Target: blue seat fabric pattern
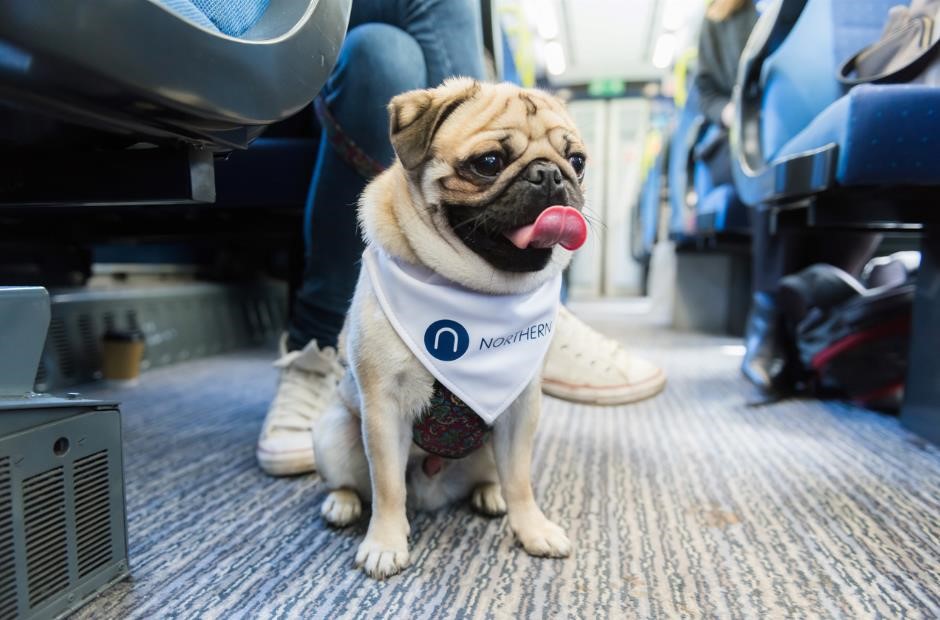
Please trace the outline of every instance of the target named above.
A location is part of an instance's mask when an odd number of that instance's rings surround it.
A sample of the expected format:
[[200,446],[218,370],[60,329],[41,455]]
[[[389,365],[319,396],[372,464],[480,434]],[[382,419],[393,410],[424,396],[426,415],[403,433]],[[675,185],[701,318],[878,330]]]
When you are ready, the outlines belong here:
[[268,7],[269,0],[159,0],[159,3],[186,19],[205,28],[231,36],[241,36],[257,23]]
[[832,143],[839,145],[836,175],[836,181],[842,185],[937,185],[940,181],[940,166],[936,163],[940,154],[940,88],[914,85],[860,85],[829,106],[802,131],[786,143],[778,154],[778,159],[814,150]]

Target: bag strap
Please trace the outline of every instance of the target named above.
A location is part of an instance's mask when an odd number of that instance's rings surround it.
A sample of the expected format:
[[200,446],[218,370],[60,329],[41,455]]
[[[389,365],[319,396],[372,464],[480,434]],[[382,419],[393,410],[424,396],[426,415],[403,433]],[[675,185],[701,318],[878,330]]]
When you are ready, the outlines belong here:
[[837,74],[838,80],[843,84],[850,87],[865,83],[876,84],[895,84],[911,82],[923,73],[934,58],[940,48],[940,37],[935,31],[937,24],[934,19],[926,16],[918,17],[925,21],[926,31],[932,40],[923,52],[906,65],[893,71],[888,71],[874,76],[860,77],[851,77],[857,67],[860,58],[869,53],[884,42],[880,41],[863,49],[845,62],[840,68]]

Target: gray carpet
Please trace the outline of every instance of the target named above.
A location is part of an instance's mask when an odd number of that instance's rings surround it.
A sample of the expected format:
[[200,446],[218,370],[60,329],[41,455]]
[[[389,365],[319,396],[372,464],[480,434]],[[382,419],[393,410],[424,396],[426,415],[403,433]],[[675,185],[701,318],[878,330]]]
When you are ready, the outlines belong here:
[[646,330],[628,336],[633,346],[663,364],[671,380],[664,395],[623,409],[578,407],[547,399],[535,457],[536,495],[548,516],[567,527],[576,551],[568,560],[533,560],[515,546],[504,520],[485,520],[461,507],[413,519],[412,568],[383,584],[368,580],[351,564],[365,525],[345,531],[328,530],[317,516],[322,495],[315,476],[278,480],[263,476],[254,466],[253,445],[276,379],[266,351],[210,359],[150,372],[140,387],[121,393],[97,393],[123,399],[130,547],[133,578],[82,609],[76,618],[343,618],[609,618],[812,618],[940,618],[940,452],[902,430],[895,419],[840,404],[800,401],[747,409],[733,340]]

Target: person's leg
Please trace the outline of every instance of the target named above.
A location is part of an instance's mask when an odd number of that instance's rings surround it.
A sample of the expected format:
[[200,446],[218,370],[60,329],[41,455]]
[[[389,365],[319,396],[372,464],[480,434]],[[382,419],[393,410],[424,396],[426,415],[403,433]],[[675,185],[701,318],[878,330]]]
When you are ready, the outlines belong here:
[[312,471],[315,467],[310,428],[331,400],[342,369],[338,361],[335,346],[357,278],[362,245],[357,227],[356,200],[370,177],[392,161],[385,106],[392,96],[409,89],[425,87],[427,71],[419,44],[404,31],[391,25],[368,23],[350,29],[336,65],[318,103],[318,113],[324,120],[324,134],[309,196],[305,220],[306,261],[304,279],[294,305],[289,328],[289,341],[276,365],[282,372],[276,395],[268,411],[257,446],[257,458],[261,468],[271,475],[290,475]]
[[430,87],[436,86],[449,77],[461,76],[484,80],[483,32],[480,2],[476,0],[355,0],[350,21],[364,20],[381,22],[399,27],[413,37],[422,50],[427,68],[427,82]]
[[780,230],[771,235],[769,215],[765,212],[757,215],[752,227],[753,279],[753,291],[775,295],[779,280],[783,277],[800,271],[813,264],[822,263],[833,265],[857,277],[876,250],[881,240],[881,235],[873,233],[841,231],[824,231]]
[[356,200],[370,178],[394,160],[389,141],[386,106],[391,97],[411,89],[431,87],[452,73],[482,78],[482,29],[477,0],[357,0],[353,5],[349,30],[332,76],[315,103],[324,131],[305,216],[306,261],[303,281],[293,305],[284,353],[277,364],[281,371],[281,381],[263,427],[257,450],[259,463],[269,474],[282,475],[312,471],[315,466],[309,431],[334,391],[339,370],[335,348],[358,276],[362,245],[356,218]]
[[786,253],[783,249],[789,245],[784,239],[782,230],[778,235],[772,235],[770,215],[765,211],[759,211],[755,208],[750,211],[752,236],[751,241],[752,263],[752,288],[754,293],[772,293],[776,288],[778,280],[785,275],[786,268],[785,263]]
[[[393,153],[388,138],[387,102],[395,95],[407,90],[427,87],[424,57],[415,39],[400,29],[386,24],[366,23],[349,31],[337,64],[321,95],[328,117],[321,143],[304,222],[306,261],[303,283],[297,295],[289,328],[289,350],[301,349],[314,339],[322,347],[335,347],[356,283],[363,246],[356,219],[356,201],[367,183],[369,170],[374,174],[392,161]],[[359,149],[371,162],[360,160],[358,166],[350,162],[350,149]]]
[[779,230],[775,235],[771,233],[769,213],[765,212],[752,213],[752,254],[753,298],[745,335],[746,352],[742,364],[742,372],[749,381],[765,392],[787,391],[793,381],[792,343],[788,342],[784,322],[777,303],[778,283],[784,276],[799,272],[813,264],[822,263],[834,265],[857,277],[879,245],[881,238],[879,234],[836,231]]
[[450,77],[461,76],[482,80],[485,76],[481,9],[479,0],[396,0],[387,4],[399,4],[398,14],[404,17],[398,25],[411,34],[422,48],[427,64],[427,78],[430,85],[435,86]]
[[[386,103],[395,95],[408,90],[436,85],[448,76],[461,75],[482,79],[483,73],[482,31],[478,3],[474,0],[358,0],[353,5],[349,31],[336,66],[320,97],[326,107],[325,135],[322,140],[305,216],[306,263],[303,281],[294,304],[289,327],[288,349],[299,350],[315,339],[321,347],[335,347],[356,282],[363,248],[356,221],[355,204],[369,177],[391,163],[394,155],[388,139]],[[388,39],[382,47],[369,44],[374,39]]]

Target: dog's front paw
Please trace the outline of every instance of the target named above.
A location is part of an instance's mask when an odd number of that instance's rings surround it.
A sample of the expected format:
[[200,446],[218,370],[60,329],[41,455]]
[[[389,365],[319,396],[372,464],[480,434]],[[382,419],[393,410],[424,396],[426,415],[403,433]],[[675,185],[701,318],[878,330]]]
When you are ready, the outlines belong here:
[[321,515],[331,525],[337,527],[345,527],[358,520],[362,513],[362,503],[356,492],[348,489],[337,489],[328,494],[321,507]]
[[366,574],[375,579],[384,579],[399,573],[409,565],[409,554],[406,537],[402,537],[391,544],[368,534],[366,538],[359,546],[356,557],[356,565],[364,570]]
[[521,519],[511,521],[511,527],[527,553],[534,556],[560,558],[567,557],[571,554],[572,545],[563,529],[539,513],[528,515]]
[[471,501],[472,507],[478,512],[486,516],[495,517],[501,516],[505,514],[508,509],[502,494],[500,485],[495,483],[485,483],[478,486],[474,489]]

